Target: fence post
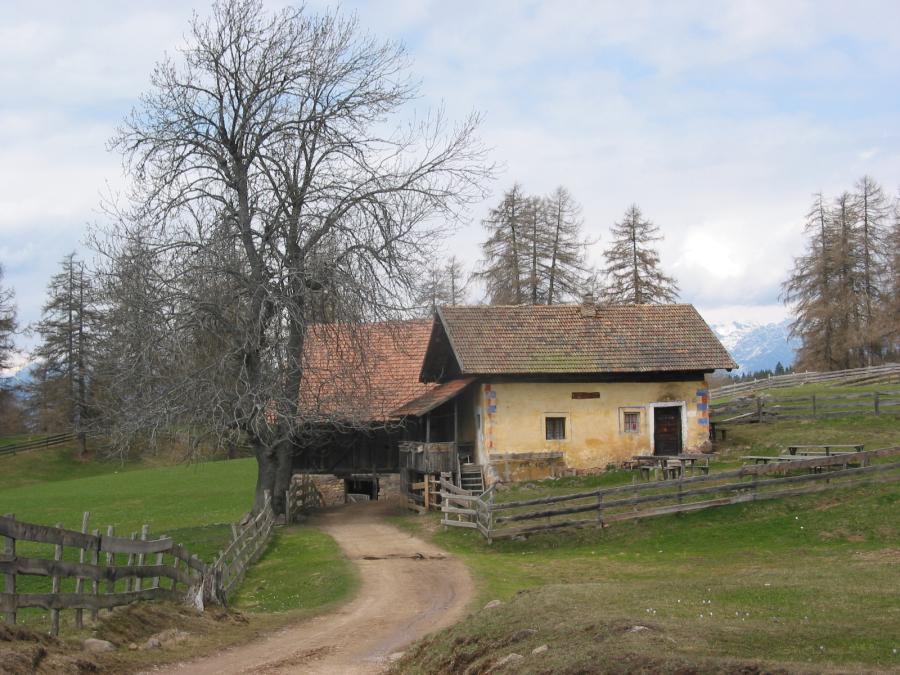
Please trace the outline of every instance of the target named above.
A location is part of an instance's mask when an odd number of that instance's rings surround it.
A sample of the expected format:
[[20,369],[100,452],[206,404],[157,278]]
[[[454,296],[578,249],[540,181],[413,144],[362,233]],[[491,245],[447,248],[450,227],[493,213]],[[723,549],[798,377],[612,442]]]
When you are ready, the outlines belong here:
[[[125,577],[125,592],[130,592],[135,589],[136,578],[132,575]],[[135,559],[135,553],[129,553],[126,560],[126,566],[130,567],[133,566]],[[132,531],[130,539],[133,541],[137,541],[137,533]]]
[[[84,511],[81,527],[81,534],[87,534],[90,517],[90,512]],[[76,629],[83,629],[83,609],[77,608],[75,614]],[[76,577],[75,592],[78,595],[82,594],[84,585],[83,577]],[[84,564],[86,556],[86,550],[83,548],[79,548],[79,563]]]
[[[4,592],[11,596],[13,605],[11,610],[6,613],[6,623],[13,626],[16,624],[16,572],[4,574]],[[11,537],[3,537],[4,541],[3,552],[10,561],[15,561],[16,547],[16,540]],[[4,515],[10,519],[14,519],[14,514],[10,513]]]
[[812,413],[814,419],[817,415],[816,395],[813,392],[812,397]]
[[487,510],[488,512],[488,535],[487,544],[492,545],[493,521],[494,491],[493,486],[488,496]]
[[292,511],[291,496],[291,492],[290,488],[285,490],[285,524],[288,525],[292,523]]
[[[106,564],[107,568],[115,567],[115,557],[114,553],[107,551],[106,556]],[[113,594],[115,591],[115,581],[109,579],[106,583],[106,590],[107,594]],[[115,534],[115,528],[113,525],[109,525],[107,529],[107,536],[112,538]]]
[[879,392],[875,392],[874,395],[874,413],[877,415],[881,414],[880,413],[880,399]]
[[[91,552],[91,563],[95,569],[99,569],[99,559],[100,529],[93,529],[92,533],[96,540],[96,545]],[[91,612],[91,619],[94,623],[98,620],[99,610],[96,605],[96,601],[99,595],[99,581],[95,578],[92,582],[91,590],[95,600],[95,605]]]
[[757,404],[757,414],[758,422],[762,424],[763,418],[763,403],[761,398],[757,398],[756,402]]
[[[51,625],[50,634],[55,637],[59,635],[59,609],[50,609],[51,621]],[[60,577],[57,575],[52,575],[52,593],[57,596],[60,591]],[[62,544],[56,544],[54,548],[54,561],[62,561],[63,549]],[[62,529],[62,524],[57,522],[56,528]]]
[[[149,525],[145,524],[141,528],[140,541],[147,541],[149,534]],[[135,590],[139,592],[143,589],[143,579],[140,575],[135,578]],[[137,566],[141,567],[145,565],[145,552],[138,553]]]

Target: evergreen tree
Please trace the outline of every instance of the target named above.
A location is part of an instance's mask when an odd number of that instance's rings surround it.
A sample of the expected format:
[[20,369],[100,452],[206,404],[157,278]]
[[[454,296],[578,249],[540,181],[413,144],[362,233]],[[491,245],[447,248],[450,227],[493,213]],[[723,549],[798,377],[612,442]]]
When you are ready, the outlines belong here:
[[42,318],[35,328],[42,341],[33,352],[40,364],[37,386],[43,389],[43,395],[54,401],[53,408],[70,422],[79,438],[82,454],[85,450],[85,427],[89,404],[89,387],[94,354],[96,315],[93,305],[92,286],[83,262],[76,260],[73,252],[63,259],[60,272],[53,276],[48,287],[48,300],[43,309]]
[[621,222],[615,223],[611,229],[612,240],[605,252],[607,284],[604,295],[605,301],[611,304],[660,304],[676,302],[678,293],[678,286],[674,279],[664,274],[661,269],[658,251],[653,247],[653,243],[662,240],[658,227],[644,218],[637,205],[632,205],[626,212]]
[[559,187],[550,196],[540,197],[525,195],[520,185],[516,184],[504,196],[499,206],[491,210],[489,218],[483,222],[490,236],[482,245],[484,257],[481,270],[474,275],[484,281],[488,301],[492,304],[553,304],[578,296],[590,277],[585,262],[586,241],[581,238],[580,206],[565,188]]
[[2,283],[3,279],[3,269],[0,265],[0,370],[10,367],[15,348],[13,338],[17,329],[16,310],[14,299],[14,291],[10,288],[5,288]]
[[525,289],[527,284],[523,274],[527,248],[523,236],[530,199],[524,195],[521,185],[516,183],[504,195],[499,205],[491,209],[487,218],[482,223],[489,234],[488,238],[482,245],[484,259],[482,269],[476,274],[484,283],[489,304],[522,304],[525,300]]

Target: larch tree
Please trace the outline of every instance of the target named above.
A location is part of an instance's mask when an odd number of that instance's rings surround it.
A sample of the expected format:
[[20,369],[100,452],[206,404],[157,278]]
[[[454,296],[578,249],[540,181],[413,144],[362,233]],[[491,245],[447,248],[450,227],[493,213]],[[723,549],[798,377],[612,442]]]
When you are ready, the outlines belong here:
[[456,305],[465,303],[468,286],[468,281],[462,264],[456,256],[451,256],[444,265],[434,261],[426,271],[423,281],[418,285],[415,303],[420,309],[420,313],[425,316],[431,316],[438,307],[446,305]]
[[14,336],[17,329],[15,298],[14,289],[3,286],[3,267],[0,265],[0,371],[9,368],[12,364],[11,360],[15,352]]
[[532,199],[525,194],[520,184],[515,183],[503,196],[499,204],[491,209],[488,216],[482,223],[489,235],[482,245],[483,259],[481,268],[474,276],[483,282],[489,304],[522,304],[526,301],[528,248],[524,233],[527,225],[527,218]]
[[880,359],[883,346],[879,337],[876,324],[878,307],[884,296],[885,271],[888,264],[889,216],[890,206],[881,186],[869,176],[863,176],[856,184],[853,207],[858,219],[857,227],[858,233],[860,290],[862,294],[861,321],[861,329],[867,365],[871,365],[874,359]]
[[546,284],[546,303],[553,304],[577,296],[593,285],[591,281],[592,273],[586,266],[586,251],[589,241],[582,239],[582,228],[581,207],[565,187],[560,186],[544,199],[544,214],[546,221],[546,250],[544,264],[544,276]]
[[489,304],[550,304],[562,302],[577,296],[583,291],[589,275],[585,260],[588,242],[582,238],[581,208],[568,191],[561,186],[547,197],[526,195],[519,184],[515,184],[503,197],[499,205],[492,209],[484,224],[490,236],[482,245],[483,257],[481,268],[474,277],[483,280]]
[[[154,269],[155,287],[162,295],[168,367],[160,373],[147,373],[157,393],[140,414],[189,431],[195,438],[225,438],[239,432],[257,460],[256,512],[269,492],[276,512],[282,512],[297,440],[319,421],[314,412],[300,408],[307,329],[322,317],[349,325],[396,316],[407,307],[436,244],[473,200],[483,198],[482,182],[493,174],[476,134],[479,121],[476,113],[453,125],[438,111],[405,124],[399,117],[417,95],[405,52],[399,44],[380,41],[360,29],[356,18],[289,7],[270,14],[255,0],[224,0],[213,5],[211,17],[193,19],[186,49],[156,65],[149,90],[111,143],[124,154],[131,187],[127,202],[110,207],[113,217],[95,240],[111,269],[139,236]],[[123,291],[118,298],[128,309],[129,295]]]
[[611,242],[604,252],[606,283],[603,300],[611,304],[662,304],[676,302],[678,294],[678,287],[676,281],[661,271],[659,254],[653,243],[663,240],[658,227],[644,217],[637,205],[633,205],[626,211],[622,221],[611,226]]
[[54,409],[59,419],[66,419],[77,435],[82,455],[86,449],[86,424],[90,403],[90,384],[95,351],[96,315],[92,283],[83,263],[73,253],[66,256],[61,263],[61,271],[52,277],[48,286],[48,299],[42,310],[42,318],[34,327],[41,341],[33,351],[33,355],[39,363],[35,387],[43,390],[41,397],[45,402],[43,409]]
[[837,365],[834,341],[837,317],[831,302],[831,293],[835,283],[834,273],[836,236],[832,229],[832,216],[823,196],[820,192],[816,195],[807,216],[804,230],[807,237],[807,251],[795,259],[791,274],[782,286],[782,299],[794,307],[795,319],[791,326],[791,333],[803,341],[797,355],[797,364],[803,368],[832,370]]

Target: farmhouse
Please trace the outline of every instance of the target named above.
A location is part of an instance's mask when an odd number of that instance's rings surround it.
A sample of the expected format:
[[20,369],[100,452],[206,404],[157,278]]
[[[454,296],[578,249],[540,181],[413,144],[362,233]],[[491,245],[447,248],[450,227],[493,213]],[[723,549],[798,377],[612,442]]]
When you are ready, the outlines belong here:
[[[708,446],[708,393],[704,376],[714,370],[738,367],[694,308],[689,305],[603,306],[588,298],[581,305],[469,306],[442,307],[437,311],[419,379],[439,385],[395,412],[395,416],[426,417],[415,428],[429,430],[429,416],[437,416],[439,438],[422,438],[425,452],[440,450],[434,441],[453,441],[461,458],[485,468],[487,482],[541,477],[566,471],[598,469],[640,453],[667,454],[702,450]],[[446,419],[453,417],[453,436],[448,438]]]
[[352,330],[348,327],[316,327],[305,350],[308,366],[302,399],[306,407],[320,410],[322,427],[332,429],[327,442],[320,439],[298,452],[297,469],[349,473],[400,472],[403,483],[416,482],[424,474],[476,474],[469,486],[475,488],[494,481],[536,478],[577,470],[601,469],[640,453],[665,454],[702,450],[708,445],[708,394],[704,376],[718,368],[738,367],[694,308],[689,305],[604,306],[587,299],[583,304],[543,306],[456,306],[439,308],[433,320],[372,324]]

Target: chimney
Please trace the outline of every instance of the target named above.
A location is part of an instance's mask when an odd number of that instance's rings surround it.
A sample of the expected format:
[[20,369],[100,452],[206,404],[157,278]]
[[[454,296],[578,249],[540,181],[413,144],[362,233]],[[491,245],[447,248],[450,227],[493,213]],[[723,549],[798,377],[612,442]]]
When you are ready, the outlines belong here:
[[596,307],[592,292],[588,292],[583,295],[582,303],[580,308],[582,317],[588,318],[596,316]]

